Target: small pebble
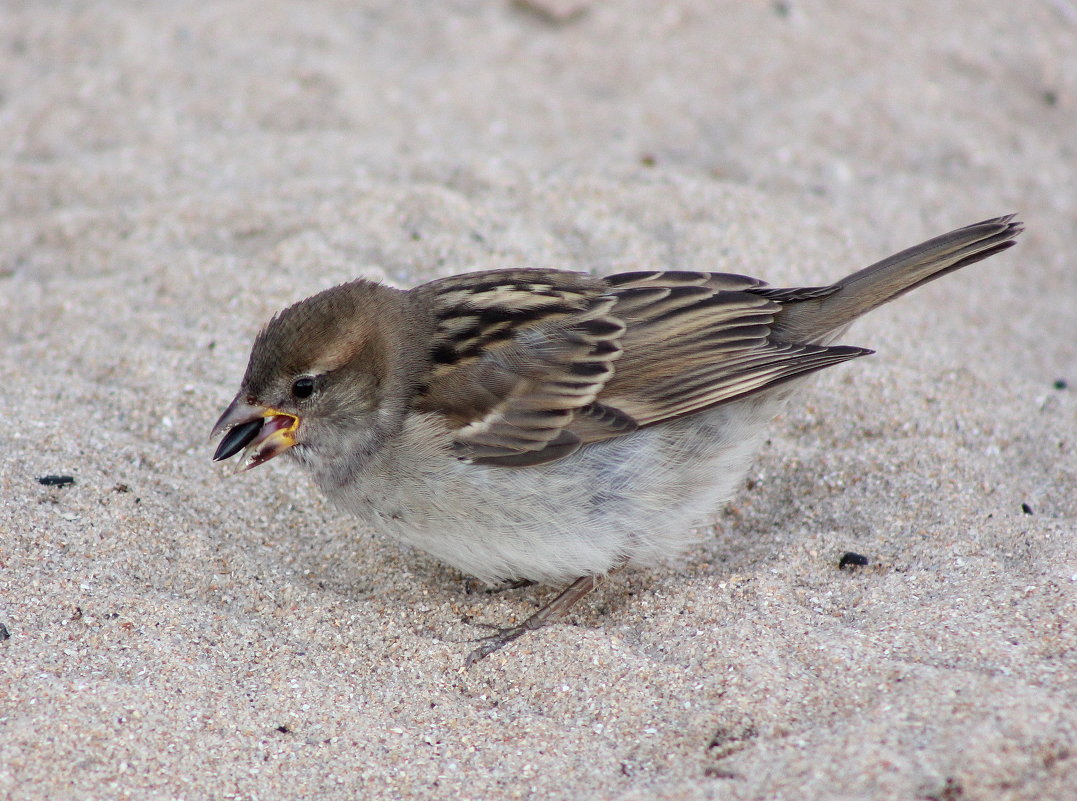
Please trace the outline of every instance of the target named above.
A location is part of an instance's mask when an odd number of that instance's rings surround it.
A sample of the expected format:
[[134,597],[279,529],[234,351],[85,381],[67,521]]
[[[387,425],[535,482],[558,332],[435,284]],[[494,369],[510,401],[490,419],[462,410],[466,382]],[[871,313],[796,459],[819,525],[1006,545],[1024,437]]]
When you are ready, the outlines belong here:
[[592,0],[516,0],[516,6],[534,14],[547,23],[558,25],[576,21],[587,12]]
[[843,569],[850,566],[854,567],[867,566],[869,563],[869,559],[863,555],[852,552],[845,552],[839,560],[839,569]]
[[74,477],[69,475],[50,475],[41,476],[37,479],[38,483],[45,486],[57,486],[61,487],[65,486],[74,485],[75,481]]

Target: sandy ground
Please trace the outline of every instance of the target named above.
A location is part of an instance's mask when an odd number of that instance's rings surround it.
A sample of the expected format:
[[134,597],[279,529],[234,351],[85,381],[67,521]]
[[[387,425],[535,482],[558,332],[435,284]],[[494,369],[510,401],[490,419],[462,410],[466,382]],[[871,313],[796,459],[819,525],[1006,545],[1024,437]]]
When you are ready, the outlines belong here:
[[[1052,799],[1077,798],[1077,3],[1067,2],[562,2],[564,18],[503,1],[225,3],[5,2],[0,8],[0,372],[6,414],[0,433],[0,669],[0,797],[15,799],[389,798],[694,799]],[[357,274],[404,285],[473,268],[536,265],[605,271],[670,267],[748,272],[777,284],[826,281],[948,228],[1017,210],[1029,226],[1018,248],[923,289],[861,322],[846,339],[879,353],[828,372],[778,421],[744,488],[688,555],[662,569],[624,571],[567,619],[464,671],[477,623],[519,620],[550,595],[541,587],[488,596],[429,557],[402,549],[330,509],[296,468],[278,463],[234,479],[210,461],[209,427],[237,386],[254,332],[277,307]],[[846,550],[869,556],[868,568],[837,570]],[[72,475],[73,486],[41,486],[47,474]]]

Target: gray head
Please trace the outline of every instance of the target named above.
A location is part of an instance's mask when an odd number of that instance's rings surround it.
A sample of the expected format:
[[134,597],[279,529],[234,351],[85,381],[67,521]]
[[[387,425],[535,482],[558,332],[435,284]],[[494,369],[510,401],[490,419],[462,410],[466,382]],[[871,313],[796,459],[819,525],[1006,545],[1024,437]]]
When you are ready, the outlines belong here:
[[413,333],[403,292],[362,279],[328,289],[282,310],[268,322],[255,339],[240,390],[214,427],[213,435],[228,430],[213,458],[221,460],[247,448],[239,469],[254,467],[286,451],[306,461],[319,450],[336,450],[342,446],[340,432],[350,432],[358,438],[383,436],[403,419],[411,376],[422,366],[405,339]]

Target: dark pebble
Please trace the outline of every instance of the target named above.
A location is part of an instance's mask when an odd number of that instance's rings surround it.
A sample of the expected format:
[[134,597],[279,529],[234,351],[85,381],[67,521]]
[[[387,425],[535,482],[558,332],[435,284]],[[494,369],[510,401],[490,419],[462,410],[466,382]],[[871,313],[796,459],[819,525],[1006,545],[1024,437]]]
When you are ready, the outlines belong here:
[[704,774],[707,778],[724,779],[736,779],[739,777],[733,772],[718,768],[714,766],[709,766],[704,769]]
[[1031,515],[1035,513],[1032,508],[1029,504],[1023,502],[1021,505],[1022,512],[1027,515]]
[[850,566],[857,567],[869,565],[869,559],[863,555],[852,552],[845,552],[839,560],[839,569],[843,569]]
[[73,485],[75,481],[74,477],[69,475],[47,475],[37,478],[38,483],[45,486],[66,486]]

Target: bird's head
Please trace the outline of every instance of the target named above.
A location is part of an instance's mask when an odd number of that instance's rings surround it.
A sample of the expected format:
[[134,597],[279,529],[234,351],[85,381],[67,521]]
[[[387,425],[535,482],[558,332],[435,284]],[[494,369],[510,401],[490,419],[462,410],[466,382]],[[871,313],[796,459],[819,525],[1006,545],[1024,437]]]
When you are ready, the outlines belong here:
[[396,424],[403,413],[400,397],[407,394],[408,360],[405,336],[409,329],[402,291],[361,280],[329,289],[280,311],[262,330],[255,340],[240,390],[213,427],[212,436],[224,435],[213,457],[218,462],[244,451],[236,472],[254,468],[287,451],[302,461],[316,461],[320,452],[330,456],[373,433]]

